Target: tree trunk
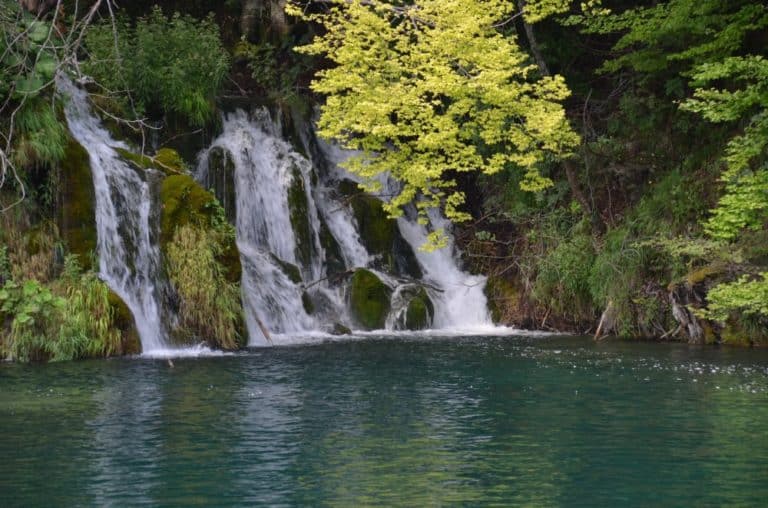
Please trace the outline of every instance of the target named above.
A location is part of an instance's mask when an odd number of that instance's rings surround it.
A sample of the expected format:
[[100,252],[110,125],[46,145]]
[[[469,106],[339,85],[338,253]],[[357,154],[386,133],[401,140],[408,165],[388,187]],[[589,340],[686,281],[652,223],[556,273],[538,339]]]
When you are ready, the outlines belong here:
[[271,28],[275,35],[281,38],[288,33],[288,25],[285,13],[285,9],[287,0],[270,0],[270,12]]
[[247,40],[251,40],[261,11],[263,9],[262,0],[243,0],[240,21],[240,31],[242,36]]
[[[590,203],[587,199],[583,192],[579,181],[575,164],[569,159],[564,159],[562,164],[573,197],[580,205],[585,213],[589,215],[592,219],[592,225],[602,230],[602,222],[594,212]],[[544,76],[551,76],[551,73],[538,45],[532,25],[526,21],[523,15],[523,25],[528,43],[535,62]],[[525,0],[519,0],[519,7],[521,12],[524,12],[526,4]]]

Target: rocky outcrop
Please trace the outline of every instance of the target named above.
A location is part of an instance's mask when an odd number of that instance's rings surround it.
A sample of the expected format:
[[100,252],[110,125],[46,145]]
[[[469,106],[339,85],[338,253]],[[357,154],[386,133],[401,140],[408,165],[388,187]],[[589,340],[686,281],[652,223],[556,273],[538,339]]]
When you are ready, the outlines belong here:
[[673,316],[679,325],[677,331],[671,335],[678,335],[692,344],[705,344],[719,342],[720,338],[720,327],[696,314],[695,310],[706,308],[706,293],[717,284],[733,278],[732,270],[728,266],[720,264],[711,264],[690,273],[681,280],[668,285],[669,297]]
[[391,289],[380,280],[378,276],[366,269],[357,269],[351,277],[349,291],[349,307],[353,318],[362,328],[370,330],[384,328],[390,309]]
[[354,182],[345,180],[339,183],[339,189],[351,206],[355,218],[357,223],[361,240],[369,253],[376,257],[376,267],[398,275],[419,279],[423,276],[411,246],[405,240],[400,233],[396,220],[389,218],[378,198],[362,192]]

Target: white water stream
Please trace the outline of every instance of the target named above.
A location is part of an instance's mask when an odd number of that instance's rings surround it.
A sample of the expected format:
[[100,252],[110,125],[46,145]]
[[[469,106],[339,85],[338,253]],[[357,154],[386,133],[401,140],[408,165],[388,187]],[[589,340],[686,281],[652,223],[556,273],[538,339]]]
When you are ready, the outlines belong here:
[[[327,256],[320,238],[321,220],[338,245],[346,269],[369,268],[393,291],[392,311],[385,324],[390,331],[401,327],[410,289],[419,287],[418,281],[406,281],[372,268],[374,260],[361,242],[358,225],[349,205],[339,200],[334,189],[340,180],[354,178],[337,166],[349,153],[320,142],[321,158],[327,174],[319,174],[313,164],[282,138],[280,127],[274,124],[265,110],[251,115],[239,110],[225,118],[222,133],[200,157],[197,176],[202,182],[207,174],[208,151],[216,147],[229,153],[234,164],[237,240],[243,268],[242,289],[250,345],[266,345],[263,327],[286,344],[299,336],[310,336],[329,331],[338,324],[355,327],[347,311],[345,285],[327,279]],[[89,154],[95,192],[100,277],[123,299],[133,313],[141,339],[143,354],[150,356],[172,356],[182,350],[168,349],[163,317],[160,295],[161,277],[160,254],[152,224],[154,202],[147,174],[134,169],[120,157],[115,148],[129,149],[125,143],[113,139],[90,109],[86,93],[66,78],[57,78],[59,92],[69,97],[64,110],[71,133]],[[411,246],[423,275],[422,283],[434,305],[432,327],[437,334],[488,330],[492,327],[483,291],[486,279],[461,271],[453,244],[432,253],[418,250],[428,237],[426,227],[402,217],[396,222],[403,239]],[[449,228],[448,222],[436,214],[430,217],[434,226]],[[302,281],[291,280],[289,265],[296,266]],[[304,307],[308,298],[316,309],[310,314]]]
[[[361,242],[357,223],[349,206],[334,198],[333,186],[339,179],[352,177],[336,165],[349,154],[328,144],[320,144],[322,155],[331,166],[330,175],[313,174],[313,164],[281,138],[280,130],[264,111],[251,115],[238,111],[225,117],[223,132],[200,157],[197,177],[201,182],[206,178],[208,153],[214,146],[228,151],[234,163],[237,212],[236,225],[243,269],[243,288],[251,345],[262,345],[265,340],[257,319],[271,332],[287,336],[327,330],[334,322],[352,326],[344,300],[343,288],[334,286],[324,280],[326,257],[319,240],[320,216],[339,246],[347,269],[371,267],[373,259]],[[397,223],[402,236],[413,249],[424,276],[423,281],[435,308],[432,327],[438,329],[486,330],[492,327],[484,292],[485,278],[467,274],[459,268],[453,243],[441,250],[429,253],[418,250],[428,237],[426,228],[402,217]],[[307,223],[310,230],[300,235],[312,243],[304,247],[294,231],[288,195],[297,178],[301,178],[307,204]],[[404,307],[400,297],[403,287],[396,277],[373,270],[393,291],[393,312],[387,320],[387,329],[394,329]],[[325,303],[323,312],[310,315],[305,311],[301,298],[304,285],[312,288],[314,299],[321,295]],[[299,266],[305,285],[292,282],[273,258]],[[436,215],[431,218],[436,226],[449,228],[448,222]],[[302,259],[300,254],[302,247],[313,252],[311,262]]]
[[114,148],[128,149],[127,145],[112,138],[91,110],[86,93],[65,77],[59,76],[56,81],[59,92],[67,96],[65,114],[70,131],[74,138],[88,151],[95,192],[96,223],[98,238],[97,244],[100,276],[112,290],[120,296],[133,313],[141,341],[143,354],[150,354],[167,349],[166,336],[162,323],[157,284],[161,281],[159,248],[153,236],[150,222],[153,203],[148,183],[142,175],[121,159]]

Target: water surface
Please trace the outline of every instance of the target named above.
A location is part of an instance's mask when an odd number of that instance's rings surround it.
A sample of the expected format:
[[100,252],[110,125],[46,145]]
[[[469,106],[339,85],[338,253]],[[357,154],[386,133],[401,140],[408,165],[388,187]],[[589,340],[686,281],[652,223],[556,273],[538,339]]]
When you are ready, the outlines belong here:
[[617,342],[600,344],[574,337],[370,338],[363,340],[263,349],[225,357],[175,359],[173,369],[166,361],[135,358],[39,365],[0,364],[0,506],[265,505],[538,505],[764,505],[768,493],[768,351]]

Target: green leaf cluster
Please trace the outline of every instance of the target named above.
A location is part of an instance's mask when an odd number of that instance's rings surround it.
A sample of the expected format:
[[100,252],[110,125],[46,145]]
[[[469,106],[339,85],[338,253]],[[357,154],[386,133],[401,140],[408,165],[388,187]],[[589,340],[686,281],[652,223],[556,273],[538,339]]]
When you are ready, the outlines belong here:
[[[111,355],[121,350],[121,333],[114,325],[114,311],[109,300],[109,288],[92,273],[80,274],[80,268],[66,270],[62,278],[49,287],[31,278],[20,283],[13,280],[8,280],[0,290],[0,323],[6,330],[0,338],[0,356],[23,362],[49,360],[54,361]],[[66,264],[71,266],[74,261],[70,258]]]
[[[83,67],[100,84],[120,98],[126,111],[135,110],[139,115],[152,108],[182,116],[195,125],[202,125],[209,119],[213,109],[213,99],[223,80],[229,67],[229,57],[222,45],[218,27],[210,16],[202,21],[176,12],[168,19],[157,5],[147,16],[139,19],[134,26],[124,23],[120,25],[116,39],[110,22],[93,26],[85,37],[89,58]],[[136,102],[130,105],[125,97],[127,91]]]
[[752,278],[744,276],[732,283],[720,284],[709,291],[707,295],[707,309],[700,312],[704,317],[724,323],[733,313],[737,313],[753,317],[763,317],[768,316],[768,272],[762,272],[758,278]]
[[298,51],[327,57],[334,65],[318,73],[311,89],[327,97],[318,123],[320,134],[360,153],[346,162],[346,168],[368,180],[368,190],[376,190],[380,175],[389,174],[402,184],[399,191],[385,207],[392,216],[400,215],[402,206],[415,201],[425,222],[427,208],[443,207],[448,217],[457,221],[469,218],[461,209],[465,196],[455,188],[455,174],[463,172],[480,172],[491,174],[514,168],[523,172],[522,187],[536,192],[553,184],[540,173],[540,166],[547,157],[566,155],[578,142],[578,136],[570,129],[561,102],[570,94],[562,76],[541,76],[513,35],[500,33],[496,25],[514,15],[512,3],[501,0],[423,0],[406,4],[375,1],[337,1],[325,12],[307,17],[325,27],[326,33]]
[[0,100],[5,101],[9,97],[15,100],[20,100],[27,96],[36,96],[52,84],[54,75],[59,63],[58,47],[60,41],[50,22],[35,17],[21,8],[18,2],[7,0],[0,0]]
[[733,240],[743,228],[760,229],[768,219],[768,60],[759,55],[750,55],[742,57],[730,57],[721,61],[699,65],[693,75],[693,83],[697,88],[693,97],[682,104],[681,108],[698,113],[711,122],[731,122],[746,119],[746,124],[741,134],[734,136],[728,143],[725,156],[727,168],[722,177],[726,184],[726,191],[705,227],[712,237],[723,240]]
[[745,0],[672,0],[647,7],[635,7],[619,13],[612,13],[604,10],[597,13],[569,17],[568,24],[582,24],[585,33],[602,34],[621,34],[612,48],[618,55],[606,61],[601,68],[603,72],[614,72],[624,68],[648,75],[668,70],[678,71],[689,69],[692,65],[719,60],[732,55],[741,49],[746,35],[768,27],[768,9],[762,3]]
[[57,103],[52,97],[54,75],[62,62],[63,44],[52,24],[46,20],[37,18],[20,8],[18,2],[0,0],[0,113],[0,127],[4,132],[3,138],[12,140],[9,157],[16,167],[25,167],[38,163],[52,164],[62,159],[66,140],[65,128],[57,115]]

